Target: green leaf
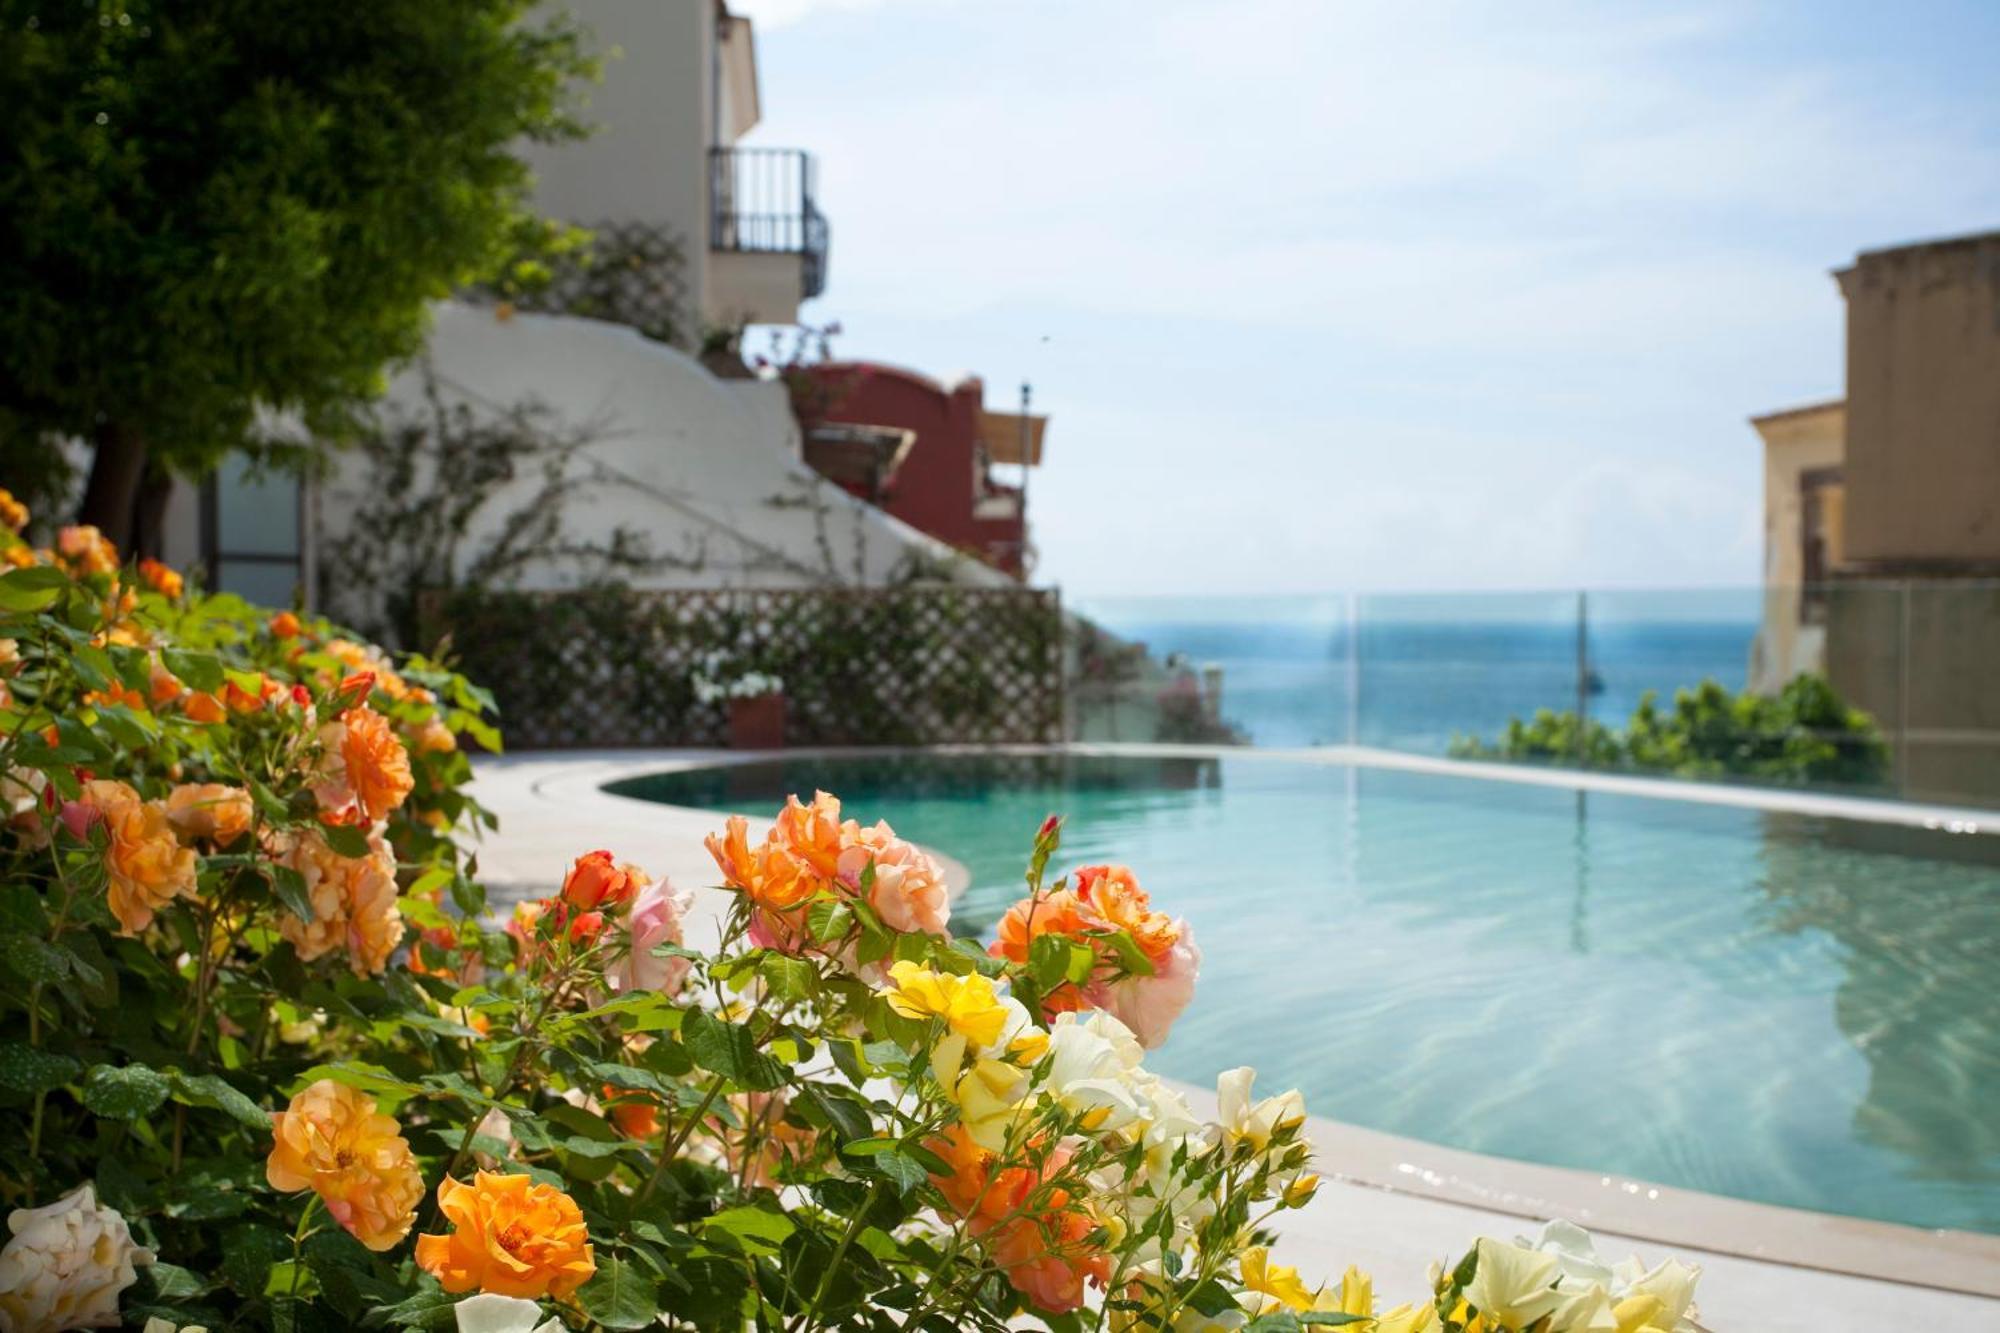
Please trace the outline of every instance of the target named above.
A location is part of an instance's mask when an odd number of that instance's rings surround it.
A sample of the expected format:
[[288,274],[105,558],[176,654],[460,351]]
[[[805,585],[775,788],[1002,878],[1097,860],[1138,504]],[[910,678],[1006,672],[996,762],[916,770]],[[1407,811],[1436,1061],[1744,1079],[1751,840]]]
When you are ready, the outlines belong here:
[[823,899],[812,904],[807,913],[808,931],[815,940],[828,941],[844,937],[854,923],[853,913],[844,902],[832,899]]
[[261,867],[267,875],[275,896],[286,909],[303,923],[310,924],[316,919],[308,887],[302,875],[292,867],[274,862],[264,862]]
[[195,1107],[220,1110],[246,1126],[268,1132],[271,1126],[270,1116],[253,1101],[218,1075],[189,1075],[177,1069],[164,1071],[171,1084],[171,1095],[176,1102]]
[[786,1067],[770,1056],[758,1050],[749,1029],[741,1025],[718,1020],[704,1010],[688,1010],[682,1024],[682,1039],[696,1064],[712,1073],[720,1075],[748,1089],[767,1090],[782,1086],[786,1080]]
[[212,654],[191,652],[170,648],[163,650],[162,659],[166,669],[190,689],[203,692],[211,692],[221,689],[225,680],[223,667],[219,659]]
[[870,1157],[895,1150],[899,1145],[899,1140],[887,1137],[866,1137],[843,1144],[840,1149],[843,1155],[860,1158]]
[[[1066,981],[1081,981],[1087,979],[1094,957],[1088,949],[1077,946],[1064,936],[1052,933],[1035,936],[1029,948],[1028,973],[1039,991],[1046,993]],[[1076,976],[1078,955],[1082,956],[1083,976]]]
[[575,1291],[576,1302],[585,1313],[607,1329],[626,1330],[646,1328],[656,1323],[659,1312],[657,1287],[647,1273],[621,1257],[610,1255],[599,1259],[596,1274]]
[[387,1325],[405,1329],[438,1330],[442,1333],[456,1328],[455,1308],[458,1298],[441,1290],[426,1276],[428,1288],[392,1305],[374,1307],[369,1311],[369,1326]]
[[862,1169],[865,1173],[878,1175],[892,1183],[900,1194],[906,1195],[926,1182],[929,1174],[914,1159],[898,1149],[880,1153],[863,1161]]
[[71,581],[67,575],[52,566],[37,566],[17,570],[0,577],[0,610],[15,612],[39,611],[54,603]]
[[819,1112],[843,1139],[864,1140],[872,1135],[874,1127],[868,1106],[861,1096],[850,1089],[813,1083],[804,1086],[804,1100]]
[[1186,1298],[1187,1304],[1200,1313],[1212,1318],[1239,1308],[1235,1297],[1217,1281],[1211,1278],[1194,1289]]
[[704,1233],[717,1233],[734,1238],[747,1248],[766,1247],[774,1251],[796,1230],[795,1224],[784,1213],[746,1206],[740,1206],[724,1210],[701,1223]]
[[370,854],[369,841],[365,831],[351,825],[323,825],[320,830],[329,847],[339,855],[353,859],[363,858]]
[[190,1270],[156,1259],[146,1270],[152,1285],[153,1293],[163,1300],[183,1300],[199,1295],[203,1288],[203,1282]]
[[143,1064],[134,1064],[118,1067],[101,1064],[93,1067],[86,1076],[81,1095],[82,1103],[96,1115],[111,1119],[134,1120],[157,1109],[169,1096],[170,1086],[167,1076]]
[[1151,976],[1155,970],[1153,963],[1139,947],[1128,931],[1118,930],[1106,933],[1098,937],[1111,946],[1117,956],[1120,966],[1129,974],[1137,976]]
[[68,953],[38,936],[12,931],[0,934],[0,959],[8,970],[30,983],[54,983],[69,974],[70,958]]
[[790,957],[779,953],[769,953],[759,962],[758,971],[773,996],[784,1002],[802,1001],[810,998],[817,976],[816,970],[804,959]]
[[25,1099],[61,1086],[73,1079],[80,1068],[79,1062],[69,1056],[41,1050],[19,1043],[0,1044],[0,1092]]
[[240,1293],[253,1296],[262,1295],[274,1266],[289,1261],[292,1249],[290,1237],[274,1227],[259,1223],[243,1223],[231,1227],[222,1236],[221,1274]]

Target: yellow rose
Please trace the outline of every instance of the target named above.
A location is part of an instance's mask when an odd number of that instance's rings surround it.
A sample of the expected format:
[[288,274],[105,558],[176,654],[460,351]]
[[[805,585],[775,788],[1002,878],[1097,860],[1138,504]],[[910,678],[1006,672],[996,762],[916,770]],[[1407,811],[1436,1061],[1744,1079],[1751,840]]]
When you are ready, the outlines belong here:
[[324,1078],[297,1093],[285,1111],[271,1113],[274,1141],[267,1162],[267,1178],[273,1188],[286,1192],[314,1189],[336,1221],[371,1250],[384,1251],[398,1244],[411,1229],[424,1188],[417,1163],[394,1118],[377,1113],[375,1100],[350,1087]]
[[986,978],[977,974],[961,977],[928,969],[909,961],[899,961],[889,970],[893,986],[885,995],[892,1010],[905,1017],[920,1019],[935,1017],[944,1018],[948,1029],[978,1047],[988,1047],[998,1040],[1007,1024],[1008,1012]]
[[1251,1246],[1238,1259],[1241,1279],[1246,1290],[1265,1298],[1259,1312],[1264,1313],[1280,1309],[1309,1310],[1314,1307],[1313,1293],[1305,1286],[1296,1268],[1270,1263],[1268,1248]]

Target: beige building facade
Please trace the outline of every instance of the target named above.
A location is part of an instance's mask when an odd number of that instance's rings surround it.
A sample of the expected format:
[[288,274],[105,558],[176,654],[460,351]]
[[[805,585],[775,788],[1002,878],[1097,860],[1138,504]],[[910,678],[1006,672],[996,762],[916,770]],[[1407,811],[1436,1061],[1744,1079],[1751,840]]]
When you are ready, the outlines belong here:
[[561,0],[560,5],[586,27],[603,63],[602,81],[587,91],[586,117],[595,131],[581,142],[527,146],[524,152],[537,178],[536,204],[542,213],[586,226],[607,224],[655,226],[678,241],[685,255],[688,310],[707,326],[796,323],[800,304],[824,290],[829,254],[829,225],[818,204],[816,160],[801,149],[743,146],[762,114],[754,29],[748,19],[731,13],[721,0]]
[[2000,232],[1865,252],[1835,276],[1847,305],[1846,399],[1753,418],[1765,455],[1766,610],[1753,653],[1752,687],[1773,692],[1800,671],[1823,671],[1842,696],[1875,716],[1893,744],[1897,783],[1906,796],[1985,800],[2000,794]]
[[1843,556],[1845,403],[1835,401],[1772,413],[1751,420],[1764,444],[1765,543],[1763,624],[1753,646],[1749,685],[1755,692],[1773,694],[1799,673],[1824,670],[1826,581]]

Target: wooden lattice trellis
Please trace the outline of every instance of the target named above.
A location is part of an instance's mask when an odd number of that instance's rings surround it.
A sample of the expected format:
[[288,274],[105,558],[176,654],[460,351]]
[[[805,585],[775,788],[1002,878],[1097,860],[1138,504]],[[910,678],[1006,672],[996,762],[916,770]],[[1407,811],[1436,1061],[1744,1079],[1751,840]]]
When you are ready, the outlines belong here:
[[693,338],[684,240],[670,227],[646,223],[609,221],[590,224],[590,243],[576,251],[542,260],[549,274],[543,283],[522,289],[483,289],[479,294],[489,299],[504,299],[522,311],[590,317],[626,325],[657,341],[680,344]]
[[448,630],[466,673],[495,692],[509,746],[524,748],[721,745],[727,741],[726,704],[697,699],[694,682],[711,655],[720,653],[731,676],[753,671],[777,675],[785,684],[788,745],[907,745],[1052,742],[1062,739],[1064,681],[1060,601],[1053,591],[925,586],[866,590],[641,591],[609,586],[556,593],[455,593],[436,604],[434,630]]

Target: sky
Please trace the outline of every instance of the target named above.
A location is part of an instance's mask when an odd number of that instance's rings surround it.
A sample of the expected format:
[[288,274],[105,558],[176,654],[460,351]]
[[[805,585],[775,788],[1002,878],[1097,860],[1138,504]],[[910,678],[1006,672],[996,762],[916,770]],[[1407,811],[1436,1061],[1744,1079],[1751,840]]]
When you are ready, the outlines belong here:
[[837,354],[984,378],[989,405],[1012,406],[1024,378],[1051,419],[1046,465],[1029,482],[1039,578],[1080,594],[1283,595],[1345,591],[1714,586],[1753,584],[1761,574],[1761,449],[1747,417],[1842,393],[1843,308],[1830,273],[1861,250],[2000,226],[2000,99],[1992,95],[2000,3],[1455,4],[1362,0],[730,0],[757,23],[763,121],[747,142],[813,150],[833,237],[829,287],[801,318],[842,325]]

